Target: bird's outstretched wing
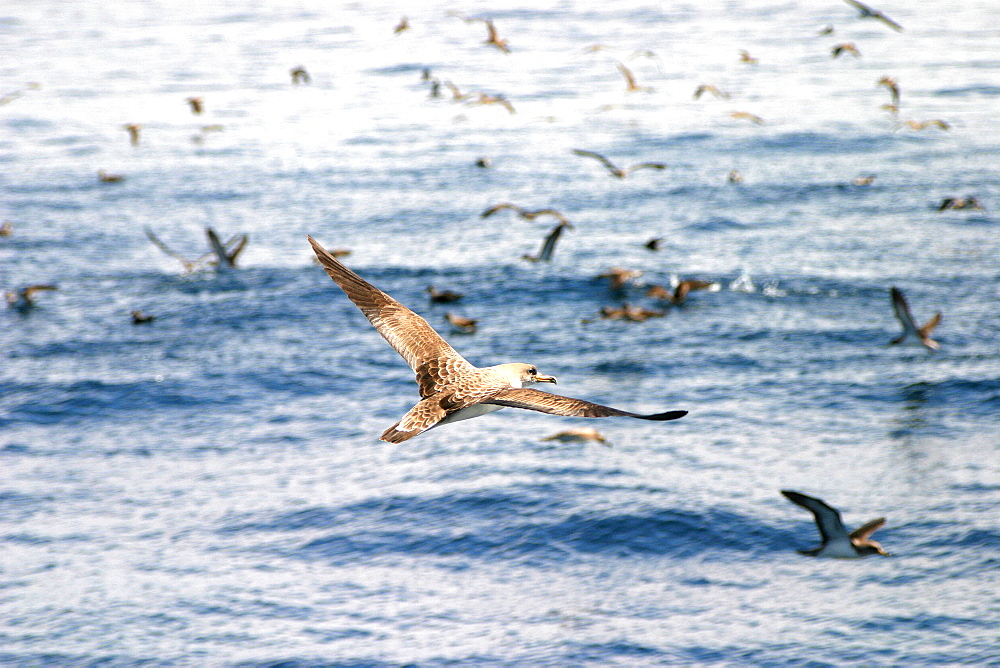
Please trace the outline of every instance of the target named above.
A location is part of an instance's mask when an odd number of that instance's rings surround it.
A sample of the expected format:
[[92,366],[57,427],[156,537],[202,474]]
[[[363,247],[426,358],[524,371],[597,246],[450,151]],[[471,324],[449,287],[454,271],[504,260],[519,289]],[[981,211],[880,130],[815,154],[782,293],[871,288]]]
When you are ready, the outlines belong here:
[[792,502],[810,511],[814,516],[818,528],[824,543],[841,539],[847,534],[839,512],[818,498],[812,497],[791,490],[782,490],[781,493]]
[[684,409],[649,415],[641,415],[582,400],[549,393],[529,388],[513,388],[503,390],[483,402],[498,405],[536,411],[560,416],[597,418],[619,416],[658,421],[665,421],[679,419],[688,413]]
[[[231,262],[235,265],[236,261],[248,243],[248,235],[243,234],[225,244],[227,249],[232,248],[232,250],[227,250],[227,254]],[[235,246],[233,243],[235,240]]]
[[560,221],[545,238],[537,260],[546,262],[550,261],[556,245],[564,229],[570,225]]
[[594,152],[577,149],[573,149],[573,153],[577,155],[594,158],[599,161],[610,171],[615,174],[620,172],[619,168],[604,156]]
[[919,337],[919,330],[915,324],[906,299],[901,290],[895,287],[891,287],[891,294],[892,304],[895,316],[901,324],[904,330],[904,334],[909,333]]
[[173,250],[163,242],[149,229],[145,227],[144,232],[150,241],[166,254],[182,263],[186,271],[192,271],[196,265],[197,261],[189,261],[178,253]]
[[632,165],[625,170],[626,173],[630,173],[637,170],[642,169],[652,169],[661,170],[666,169],[667,165],[663,163],[655,162],[645,162]]
[[940,312],[938,312],[926,323],[918,330],[921,337],[925,338],[929,337],[932,331],[937,327],[941,320],[942,316]]
[[874,532],[881,528],[886,523],[886,519],[883,516],[866,523],[859,527],[849,534],[852,541],[857,541],[866,542]]
[[388,295],[367,282],[344,265],[310,236],[308,239],[317,257],[329,276],[337,283],[383,337],[406,361],[416,374],[421,396],[426,398],[439,391],[442,381],[456,375],[473,371],[475,367],[454,350],[424,319]]
[[510,203],[505,202],[492,206],[485,210],[480,215],[481,218],[486,218],[502,210],[509,209],[514,211],[523,217],[526,213],[525,209]]

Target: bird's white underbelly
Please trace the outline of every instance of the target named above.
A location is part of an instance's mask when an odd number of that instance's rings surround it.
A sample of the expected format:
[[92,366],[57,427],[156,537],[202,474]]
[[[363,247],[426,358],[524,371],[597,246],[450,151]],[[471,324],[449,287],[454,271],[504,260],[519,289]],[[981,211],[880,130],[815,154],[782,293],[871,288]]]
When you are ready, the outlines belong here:
[[484,404],[480,403],[459,410],[447,416],[436,424],[435,426],[473,418],[488,414],[499,410],[505,407],[494,404]]
[[850,559],[859,558],[860,556],[850,541],[845,540],[839,541],[832,541],[825,546],[821,551],[816,554],[817,557],[831,558]]

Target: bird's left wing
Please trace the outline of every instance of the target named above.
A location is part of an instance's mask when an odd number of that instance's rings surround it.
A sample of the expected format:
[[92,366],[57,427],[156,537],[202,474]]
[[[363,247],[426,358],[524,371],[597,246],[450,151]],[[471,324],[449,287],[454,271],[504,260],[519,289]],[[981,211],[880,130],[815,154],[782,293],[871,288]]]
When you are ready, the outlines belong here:
[[678,410],[649,415],[641,415],[582,400],[549,393],[529,388],[513,388],[500,391],[482,403],[498,405],[536,411],[556,415],[595,418],[619,416],[658,421],[665,421],[678,419],[686,415],[688,411]]

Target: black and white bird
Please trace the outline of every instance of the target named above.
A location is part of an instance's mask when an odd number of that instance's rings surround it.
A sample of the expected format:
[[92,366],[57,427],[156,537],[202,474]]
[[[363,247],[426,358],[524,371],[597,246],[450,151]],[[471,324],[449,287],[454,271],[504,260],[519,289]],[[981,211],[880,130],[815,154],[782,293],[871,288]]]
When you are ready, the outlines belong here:
[[930,335],[940,322],[942,316],[940,312],[937,313],[921,327],[917,326],[910,311],[908,303],[901,290],[892,286],[891,291],[892,306],[896,317],[902,325],[903,331],[900,336],[890,341],[890,345],[921,345],[930,350],[940,350],[940,344],[932,339]]
[[810,511],[814,516],[822,541],[819,547],[808,550],[798,550],[801,554],[818,557],[846,559],[860,558],[876,554],[890,556],[879,543],[870,539],[871,535],[885,524],[885,517],[871,520],[849,534],[842,521],[839,511],[817,498],[789,490],[782,490],[781,493],[792,502]]

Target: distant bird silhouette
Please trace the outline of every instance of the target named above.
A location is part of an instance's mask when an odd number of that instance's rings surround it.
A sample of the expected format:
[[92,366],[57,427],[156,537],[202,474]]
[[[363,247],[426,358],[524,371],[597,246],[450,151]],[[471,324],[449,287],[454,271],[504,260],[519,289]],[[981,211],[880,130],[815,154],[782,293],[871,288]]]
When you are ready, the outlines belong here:
[[146,235],[154,245],[166,254],[180,262],[184,268],[185,272],[189,273],[195,270],[203,259],[188,260],[165,244],[149,229],[145,227],[144,231]]
[[662,238],[652,238],[643,245],[646,249],[653,251],[659,251],[662,243]]
[[13,232],[13,225],[8,221],[0,225],[0,236],[5,237],[10,236]]
[[691,291],[716,288],[717,284],[706,281],[694,279],[681,280],[674,289],[672,293],[668,292],[662,285],[653,285],[647,290],[646,295],[678,305],[684,303],[687,296]]
[[491,19],[487,19],[475,17],[465,17],[459,14],[453,13],[451,14],[463,19],[467,23],[480,22],[484,23],[487,29],[487,38],[484,42],[484,44],[492,46],[505,53],[510,53],[508,41],[499,37],[495,25]]
[[210,247],[216,257],[215,263],[217,270],[222,271],[236,268],[236,260],[245,248],[249,237],[245,234],[239,235],[225,244],[222,243],[217,234],[212,228],[206,228],[206,235],[208,239]]
[[462,93],[460,89],[454,84],[450,81],[445,81],[443,82],[445,86],[449,88],[452,93],[453,99],[455,101],[460,101],[472,97],[472,93],[466,94]]
[[434,303],[451,303],[459,300],[464,296],[463,294],[448,290],[440,291],[433,286],[428,286],[426,291],[429,295],[430,301]]
[[155,320],[155,316],[146,314],[139,310],[132,310],[131,313],[131,320],[133,324],[147,324],[152,322]]
[[941,347],[939,343],[930,338],[932,331],[937,327],[941,320],[941,312],[937,313],[927,322],[923,326],[918,328],[911,314],[908,303],[901,290],[895,287],[891,287],[891,297],[894,314],[903,328],[902,335],[890,341],[890,345],[904,344],[909,345],[921,345],[931,350],[937,350]]
[[130,141],[131,145],[135,146],[139,145],[140,141],[140,131],[142,126],[138,124],[126,124],[121,126],[128,131],[130,137]]
[[834,25],[828,25],[823,28],[817,33],[820,36],[826,36],[834,34],[835,30]]
[[705,93],[709,93],[720,99],[729,99],[730,95],[727,93],[722,91],[715,86],[710,84],[703,84],[698,86],[694,94],[694,99],[698,99]]
[[867,186],[872,184],[876,178],[876,174],[867,174],[856,177],[852,181],[852,185],[857,186]]
[[35,306],[35,295],[40,292],[57,290],[59,286],[48,284],[37,284],[28,286],[15,291],[9,291],[5,292],[5,298],[9,307],[23,312],[28,310]]
[[116,183],[124,181],[125,179],[124,175],[108,173],[102,170],[98,170],[97,174],[100,182],[105,183]]
[[548,233],[544,240],[542,246],[538,255],[533,255],[525,254],[521,258],[530,262],[549,262],[554,252],[556,244],[565,229],[573,229],[573,226],[567,222],[561,221]]
[[740,50],[740,61],[747,64],[758,64],[758,59],[752,56],[748,51],[744,50]]
[[749,112],[737,111],[730,112],[731,117],[736,119],[747,120],[756,125],[764,125],[764,120],[760,117]]
[[452,326],[454,330],[460,333],[472,334],[476,331],[478,320],[455,315],[451,313],[445,314],[445,318]]
[[651,91],[652,89],[648,87],[639,86],[635,77],[631,70],[622,63],[618,61],[617,68],[624,78],[626,82],[626,92],[636,92]]
[[849,4],[859,10],[859,14],[860,18],[869,18],[878,20],[898,32],[903,30],[902,26],[888,17],[880,11],[872,8],[856,0],[844,0]]
[[614,267],[606,272],[597,276],[597,278],[607,278],[609,281],[609,286],[612,291],[620,291],[632,280],[641,276],[643,271],[625,269],[620,267]]
[[666,311],[659,311],[633,306],[627,303],[620,307],[603,307],[600,312],[603,319],[618,320],[624,320],[634,322],[642,322],[654,317],[662,317],[666,315]]
[[149,229],[145,227],[144,232],[151,242],[158,247],[161,251],[180,262],[184,268],[185,272],[190,273],[202,267],[206,260],[214,255],[216,259],[208,264],[213,265],[221,272],[235,267],[236,260],[247,244],[249,238],[244,234],[235,235],[224,243],[220,241],[216,233],[210,228],[206,228],[206,234],[211,251],[193,260],[188,260],[165,244]]
[[203,99],[200,97],[188,97],[186,100],[191,108],[192,113],[198,115],[203,114]]
[[494,95],[480,92],[476,98],[467,104],[480,105],[491,105],[496,104],[502,106],[511,114],[515,114],[516,112],[511,102],[501,95]]
[[605,445],[609,445],[605,437],[598,431],[591,427],[581,427],[564,430],[541,439],[543,441],[556,441],[568,443],[577,442],[596,442]]
[[668,166],[664,163],[652,162],[646,162],[633,165],[623,169],[619,168],[607,158],[595,152],[577,149],[573,149],[573,153],[580,156],[589,157],[597,160],[605,166],[612,176],[623,179],[632,172],[641,169],[651,169],[662,170]]
[[739,183],[743,182],[744,178],[741,172],[735,169],[733,169],[728,172],[727,177],[728,182],[733,183]]
[[892,97],[892,105],[895,111],[898,111],[900,100],[900,90],[897,81],[893,78],[888,76],[884,76],[876,82],[876,86],[884,86],[889,90]]
[[311,77],[305,68],[301,66],[290,69],[290,74],[293,85],[308,84],[311,82]]
[[831,54],[832,58],[837,58],[844,53],[850,53],[857,58],[862,56],[853,42],[845,42],[834,46],[831,50]]
[[403,16],[393,30],[394,34],[399,34],[411,28],[406,16]]
[[937,211],[943,211],[949,209],[954,209],[959,210],[964,209],[983,210],[984,208],[980,201],[974,196],[968,196],[964,197],[949,197],[943,199],[937,208]]
[[885,518],[878,518],[868,522],[849,534],[844,526],[839,512],[820,499],[789,490],[782,490],[781,493],[792,502],[810,511],[813,515],[822,540],[820,547],[809,550],[799,550],[800,554],[817,557],[834,558],[860,558],[876,554],[890,556],[879,543],[870,539],[871,535],[885,524]]
[[532,221],[541,216],[550,216],[554,217],[559,221],[568,225],[571,224],[564,215],[557,210],[550,208],[535,210],[528,210],[513,204],[505,202],[492,206],[485,210],[480,214],[480,218],[487,218],[502,210],[511,210],[517,213],[521,218]]
[[946,131],[951,129],[951,125],[942,120],[936,119],[923,121],[907,120],[903,124],[913,130],[920,131],[932,127],[936,127]]
[[488,157],[479,157],[475,162],[475,166],[482,168],[490,168],[492,165],[492,160]]

